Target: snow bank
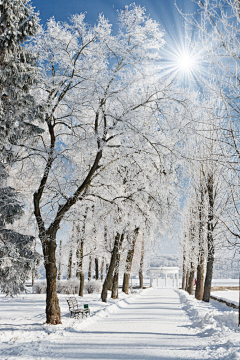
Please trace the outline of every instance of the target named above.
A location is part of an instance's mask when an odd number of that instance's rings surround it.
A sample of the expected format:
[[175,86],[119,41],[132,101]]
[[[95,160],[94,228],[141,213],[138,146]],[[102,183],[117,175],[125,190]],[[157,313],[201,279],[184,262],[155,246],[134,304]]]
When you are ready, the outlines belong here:
[[215,340],[216,347],[219,347],[218,359],[230,360],[240,359],[240,329],[238,326],[238,311],[230,308],[227,306],[216,301],[212,301],[208,303],[196,300],[193,296],[182,290],[175,290],[178,292],[182,305],[182,309],[185,310],[192,322],[192,326],[198,334],[198,336],[209,338],[211,335]]
[[202,302],[197,300],[192,296],[182,290],[178,290],[181,301],[183,304],[183,308],[188,314],[193,323],[193,327],[200,327],[204,329],[210,325],[211,329],[223,331],[222,330],[225,326],[236,331],[240,333],[240,329],[238,326],[238,311],[233,309],[234,310],[228,310],[222,311],[228,308],[216,301],[209,303]]

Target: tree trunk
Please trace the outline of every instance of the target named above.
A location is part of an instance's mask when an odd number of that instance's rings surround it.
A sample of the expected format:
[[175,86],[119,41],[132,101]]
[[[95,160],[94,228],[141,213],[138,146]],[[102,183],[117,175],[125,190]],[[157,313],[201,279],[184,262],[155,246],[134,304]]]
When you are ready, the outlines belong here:
[[133,237],[131,241],[129,250],[128,250],[125,267],[124,278],[122,289],[122,291],[128,294],[129,284],[130,277],[132,264],[133,259],[134,251],[135,246],[137,237],[139,232],[139,228],[135,228]]
[[[112,288],[113,277],[112,277],[109,282],[109,285],[108,290],[110,291]],[[106,264],[106,277],[108,273],[109,272],[109,268],[110,264]]]
[[183,247],[184,247],[183,252],[183,267],[182,282],[182,289],[185,290],[186,288],[187,271],[186,256],[185,251],[186,253],[185,246],[186,246],[184,242]]
[[82,297],[83,297],[84,285],[84,273],[81,269],[80,274],[80,281],[79,292],[79,296]]
[[118,287],[119,273],[119,269],[116,269],[114,273],[113,279],[113,283],[112,288],[111,298],[116,299],[118,298]]
[[72,277],[72,262],[73,258],[72,254],[73,256],[72,252],[72,248],[71,247],[69,254],[68,268],[67,279],[68,280],[70,280]]
[[124,278],[122,290],[124,292],[127,294],[129,294],[129,289],[130,275],[132,274],[128,273],[125,272],[124,274]]
[[182,289],[185,290],[186,288],[186,274],[187,276],[186,271],[185,265],[183,268],[182,283]]
[[34,286],[35,276],[35,269],[36,268],[32,269],[32,286]]
[[102,257],[102,259],[100,271],[100,275],[101,281],[103,281],[104,271],[104,257]]
[[203,220],[204,199],[204,193],[203,184],[201,183],[200,195],[199,214],[199,253],[198,257],[197,276],[196,284],[195,297],[196,299],[201,300],[203,299],[204,287],[204,267],[205,257],[204,244],[203,231],[204,223],[203,225],[204,218]]
[[89,262],[88,275],[88,280],[89,282],[92,278],[92,258],[90,254],[89,258]]
[[213,183],[213,175],[211,174],[208,178],[208,196],[209,200],[208,221],[208,227],[207,240],[208,246],[207,267],[205,281],[204,288],[203,301],[208,302],[209,302],[210,298],[211,285],[212,281],[213,270],[214,258],[214,249],[213,228],[213,212],[214,204]]
[[95,258],[95,279],[98,280],[99,278],[99,263],[98,258]]
[[123,280],[122,289],[125,288],[126,284],[125,286],[126,278],[126,273],[124,272],[123,276]]
[[186,276],[185,291],[187,291],[189,282],[190,271],[188,270],[187,269]]
[[209,302],[210,298],[211,287],[213,271],[214,257],[214,248],[211,247],[212,240],[208,244],[208,253],[207,264],[206,275],[205,279],[204,288],[203,301],[208,302]]
[[[34,263],[32,270],[32,288],[34,285],[36,273],[36,264]],[[36,251],[36,240],[35,238],[34,251]]]
[[140,261],[139,274],[139,285],[140,289],[143,289],[143,273],[144,257],[144,234],[142,238],[141,253]]
[[46,295],[46,323],[55,325],[57,324],[61,324],[61,313],[59,305],[59,301],[57,296],[56,287],[57,270],[56,263],[56,234],[51,234],[45,242],[43,249],[44,249],[44,258],[45,264],[44,262],[46,273],[47,286]]
[[79,296],[83,297],[84,285],[84,277],[83,266],[84,248],[85,234],[86,222],[88,207],[86,207],[85,212],[83,218],[83,223],[81,231],[79,223],[76,228],[77,230],[78,237],[77,246],[76,256],[77,262],[77,270],[76,275],[79,280],[80,280],[79,289]]
[[190,270],[188,283],[187,292],[191,295],[193,295],[194,281],[194,275],[195,271],[194,270],[194,265],[192,261],[191,264],[191,268]]
[[77,261],[77,274],[76,274],[80,281],[79,290],[79,296],[83,297],[84,283],[84,279],[83,264],[84,246],[84,240],[83,233],[80,240],[78,243],[77,254],[76,253]]
[[61,272],[61,268],[62,254],[62,240],[60,240],[59,251],[59,256],[58,271],[58,280],[61,280],[61,274],[62,276]]
[[197,300],[201,300],[203,299],[204,287],[204,259],[202,256],[200,259],[200,262],[197,267],[197,275],[196,284],[195,297]]
[[101,298],[103,302],[107,302],[107,292],[111,284],[112,287],[113,280],[113,276],[116,264],[117,255],[122,245],[124,237],[124,233],[121,234],[121,236],[118,232],[115,237],[114,244],[114,246],[112,252],[109,268],[103,286],[101,296]]
[[118,290],[119,274],[119,270],[120,256],[120,252],[118,251],[116,259],[116,263],[114,273],[113,279],[112,288],[111,298],[116,299],[118,298]]

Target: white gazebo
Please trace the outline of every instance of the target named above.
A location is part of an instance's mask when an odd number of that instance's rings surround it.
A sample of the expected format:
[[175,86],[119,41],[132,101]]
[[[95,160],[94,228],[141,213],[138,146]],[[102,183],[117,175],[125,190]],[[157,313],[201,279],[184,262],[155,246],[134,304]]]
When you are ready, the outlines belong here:
[[154,276],[155,277],[157,277],[157,287],[158,285],[158,281],[160,273],[165,275],[165,286],[167,286],[167,280],[168,274],[172,274],[173,282],[173,288],[174,286],[178,287],[179,285],[179,267],[164,267],[160,266],[162,267],[153,267],[149,268],[150,274],[150,286],[152,286]]

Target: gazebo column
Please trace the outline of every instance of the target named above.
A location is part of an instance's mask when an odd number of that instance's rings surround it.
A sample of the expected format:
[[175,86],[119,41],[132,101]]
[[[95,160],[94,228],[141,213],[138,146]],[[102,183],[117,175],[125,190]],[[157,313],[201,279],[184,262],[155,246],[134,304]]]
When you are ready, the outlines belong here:
[[165,273],[165,288],[167,285],[167,273]]
[[176,275],[177,287],[178,289],[179,287],[179,274],[177,273]]
[[150,272],[150,287],[152,287],[153,279],[153,275],[151,271]]

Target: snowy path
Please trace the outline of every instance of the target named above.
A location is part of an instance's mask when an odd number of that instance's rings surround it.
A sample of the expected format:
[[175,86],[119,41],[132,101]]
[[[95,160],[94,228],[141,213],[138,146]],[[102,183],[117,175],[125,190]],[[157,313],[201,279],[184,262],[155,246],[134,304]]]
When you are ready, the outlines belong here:
[[37,321],[38,316],[27,324],[31,320],[18,318],[10,320],[6,326],[2,322],[1,332],[12,337],[10,341],[4,340],[0,356],[0,360],[46,360],[62,359],[103,360],[175,360],[188,359],[192,360],[239,359],[239,334],[231,332],[227,327],[225,333],[223,325],[217,326],[212,317],[211,305],[202,304],[210,307],[207,313],[206,324],[200,328],[193,325],[188,316],[189,314],[191,318],[197,314],[196,309],[203,305],[181,292],[180,298],[178,292],[170,288],[151,288],[138,295],[122,300],[101,311],[94,316],[82,322],[70,318],[68,313],[63,314],[63,325],[56,326],[42,325]]
[[79,341],[70,341],[66,346],[75,348],[78,354],[78,359],[106,359],[110,360],[115,359],[141,360],[194,359],[205,359],[203,350],[199,347],[203,339],[198,339],[188,327],[190,325],[189,320],[185,313],[181,308],[178,294],[172,289],[162,289],[150,289],[132,303],[126,304],[124,308],[119,309],[113,314],[86,329],[82,334]]

